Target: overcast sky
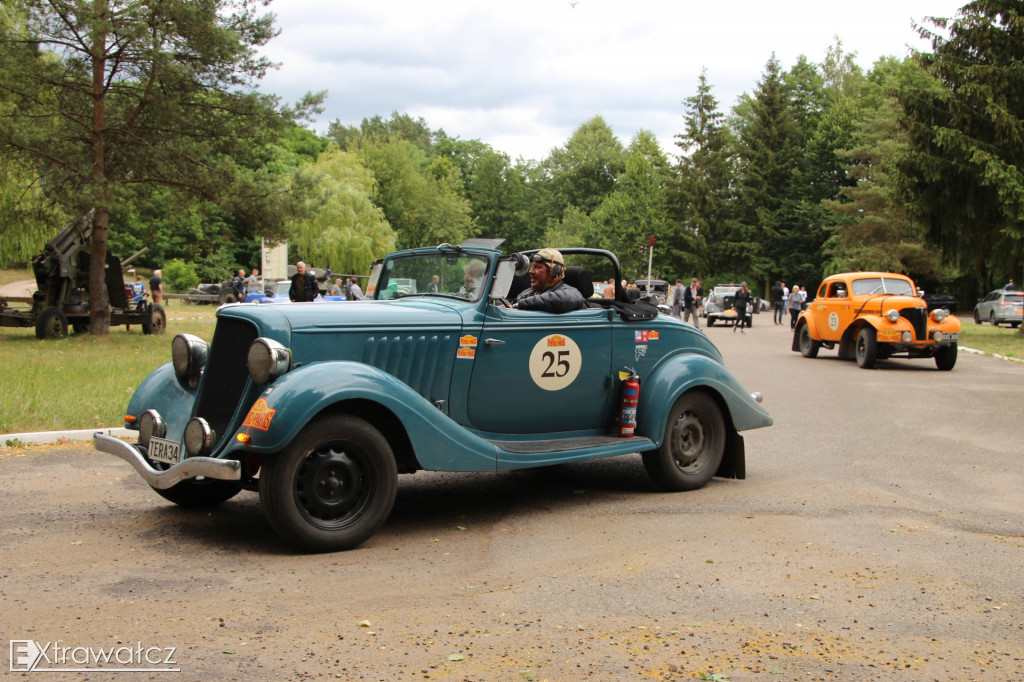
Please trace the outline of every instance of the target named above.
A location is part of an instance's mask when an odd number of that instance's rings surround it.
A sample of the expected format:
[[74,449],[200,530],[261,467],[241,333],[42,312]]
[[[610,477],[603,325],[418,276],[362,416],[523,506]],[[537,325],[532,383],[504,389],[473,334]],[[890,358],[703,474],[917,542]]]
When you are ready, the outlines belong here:
[[540,160],[566,142],[578,125],[600,114],[625,145],[640,128],[654,131],[666,152],[674,153],[673,135],[682,131],[683,99],[694,94],[703,67],[724,113],[743,92],[753,92],[773,52],[787,71],[800,54],[819,63],[837,36],[865,70],[882,55],[905,56],[910,48],[929,49],[912,28],[927,16],[952,17],[967,0],[862,0],[852,3],[827,0],[513,0],[502,2],[492,0],[278,0],[271,5],[281,32],[265,51],[280,67],[263,81],[263,89],[293,103],[306,92],[328,90],[326,110],[315,128],[322,134],[332,120],[356,126],[363,118],[397,111],[423,118],[430,127],[462,139],[479,139],[515,158]]

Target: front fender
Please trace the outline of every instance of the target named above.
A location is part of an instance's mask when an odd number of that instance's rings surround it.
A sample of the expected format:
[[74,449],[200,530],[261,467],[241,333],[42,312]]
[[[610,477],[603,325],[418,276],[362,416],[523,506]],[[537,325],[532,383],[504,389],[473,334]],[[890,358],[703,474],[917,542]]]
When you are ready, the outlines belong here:
[[642,383],[637,413],[637,433],[651,439],[659,448],[663,440],[666,422],[671,409],[678,397],[690,390],[704,388],[712,391],[721,397],[727,411],[726,420],[738,431],[771,426],[773,421],[770,415],[723,365],[708,356],[692,354],[678,354],[664,359],[647,378],[641,378]]
[[[172,363],[168,362],[155,370],[146,377],[134,393],[128,404],[126,414],[137,418],[147,409],[156,409],[167,426],[167,438],[182,442],[185,426],[191,417],[198,390],[183,386],[175,374]],[[137,429],[137,421],[133,424],[125,424],[130,428]]]
[[234,437],[225,452],[238,449],[265,454],[275,453],[286,447],[310,421],[339,403],[352,400],[367,401],[393,413],[407,433],[418,462],[424,469],[443,471],[492,471],[496,469],[498,450],[494,445],[464,429],[404,383],[377,368],[357,362],[342,361],[309,364],[288,373],[267,388],[250,410],[238,432],[251,438],[244,446]]

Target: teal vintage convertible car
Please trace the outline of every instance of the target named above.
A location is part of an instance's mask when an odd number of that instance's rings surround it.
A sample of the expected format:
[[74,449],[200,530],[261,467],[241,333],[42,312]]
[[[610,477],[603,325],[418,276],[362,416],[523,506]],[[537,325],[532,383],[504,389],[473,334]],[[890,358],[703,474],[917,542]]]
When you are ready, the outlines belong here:
[[[714,476],[745,478],[744,430],[769,426],[772,418],[724,367],[721,354],[702,332],[644,303],[630,303],[618,284],[614,299],[592,299],[593,276],[623,281],[618,259],[607,250],[566,248],[565,281],[581,289],[589,307],[560,315],[504,307],[503,302],[521,290],[530,252],[502,255],[499,240],[475,240],[468,243],[398,251],[373,264],[366,300],[342,304],[228,305],[219,309],[212,343],[181,333],[172,342],[172,361],[154,371],[138,388],[128,405],[124,424],[139,433],[135,444],[96,433],[93,447],[127,460],[162,497],[184,506],[218,505],[244,489],[258,491],[266,517],[283,538],[305,551],[334,551],[355,547],[373,535],[386,521],[396,497],[398,474],[418,471],[503,471],[640,452],[644,468],[661,488],[676,491],[700,488]],[[635,419],[623,409],[623,377],[639,379]],[[632,437],[619,436],[623,417],[634,430]]]

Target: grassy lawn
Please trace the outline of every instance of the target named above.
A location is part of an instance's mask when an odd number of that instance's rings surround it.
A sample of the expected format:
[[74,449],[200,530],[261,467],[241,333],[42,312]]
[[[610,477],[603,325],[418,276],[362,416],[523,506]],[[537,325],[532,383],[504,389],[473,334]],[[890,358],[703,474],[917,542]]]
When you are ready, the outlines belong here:
[[960,318],[962,323],[959,341],[959,346],[980,350],[990,355],[999,355],[1019,359],[1024,359],[1024,337],[1019,334],[1020,328],[1012,329],[1005,325],[997,327],[986,323],[980,325],[976,324],[970,316],[964,316]]
[[211,306],[191,306],[175,300],[166,310],[168,317],[167,334],[146,336],[138,325],[126,331],[124,326],[113,328],[107,338],[71,334],[65,339],[42,341],[36,339],[33,328],[0,327],[0,368],[4,389],[0,393],[0,434],[9,433],[122,426],[125,407],[134,390],[151,371],[170,360],[170,346],[174,333],[187,332],[209,341],[213,335],[215,307]]

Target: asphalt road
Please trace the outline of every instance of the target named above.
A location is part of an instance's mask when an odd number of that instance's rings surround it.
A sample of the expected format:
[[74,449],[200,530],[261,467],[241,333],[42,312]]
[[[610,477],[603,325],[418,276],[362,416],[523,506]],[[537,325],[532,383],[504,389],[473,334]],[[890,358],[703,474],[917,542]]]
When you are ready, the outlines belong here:
[[[293,555],[274,535],[250,492],[212,511],[181,510],[159,498],[121,461],[77,445],[0,451],[0,631],[6,639],[106,650],[117,646],[174,647],[174,673],[91,673],[87,679],[602,680],[1024,680],[1024,499],[1022,366],[962,353],[953,372],[938,372],[931,360],[893,360],[867,372],[825,350],[813,361],[789,350],[790,332],[762,313],[746,335],[718,327],[708,330],[746,388],[763,392],[775,426],[746,433],[747,480],[716,480],[700,491],[678,494],[656,493],[635,456],[535,471],[498,474],[417,474],[401,478],[397,506],[383,530],[357,551],[326,555]],[[46,679],[82,679],[80,673],[49,673]]]

